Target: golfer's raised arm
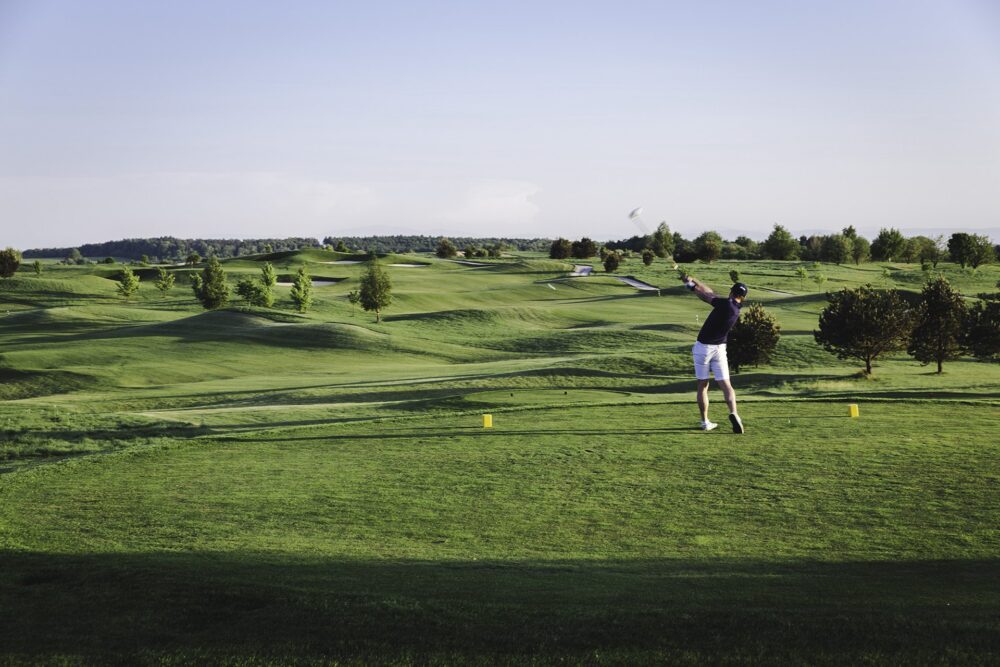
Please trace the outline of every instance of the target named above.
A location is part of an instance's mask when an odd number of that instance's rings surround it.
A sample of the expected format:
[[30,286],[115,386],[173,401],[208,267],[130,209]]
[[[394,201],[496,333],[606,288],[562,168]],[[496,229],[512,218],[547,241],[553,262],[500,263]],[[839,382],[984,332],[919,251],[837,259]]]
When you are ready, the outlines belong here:
[[707,303],[711,303],[712,299],[716,297],[716,295],[711,288],[697,281],[692,277],[688,276],[686,283],[699,298]]

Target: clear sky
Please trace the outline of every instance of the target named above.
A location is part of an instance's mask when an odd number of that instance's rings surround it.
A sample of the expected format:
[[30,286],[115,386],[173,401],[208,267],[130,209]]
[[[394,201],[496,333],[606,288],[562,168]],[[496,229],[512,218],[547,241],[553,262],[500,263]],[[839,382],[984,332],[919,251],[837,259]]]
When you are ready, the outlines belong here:
[[983,230],[1000,241],[1000,3],[995,0],[580,1],[343,2],[67,0],[0,0],[0,246],[38,247],[146,236],[217,237],[333,236],[384,233],[624,238],[637,232],[626,213],[641,205],[649,227],[662,220],[690,237],[704,230],[763,238],[777,221],[796,234],[838,230],[851,223],[869,237],[884,225],[909,231]]

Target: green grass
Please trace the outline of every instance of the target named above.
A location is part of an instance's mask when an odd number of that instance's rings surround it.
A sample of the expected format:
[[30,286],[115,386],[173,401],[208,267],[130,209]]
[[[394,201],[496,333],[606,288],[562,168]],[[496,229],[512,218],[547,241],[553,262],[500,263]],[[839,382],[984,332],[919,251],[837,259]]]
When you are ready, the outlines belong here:
[[[756,262],[692,266],[693,273],[721,289],[734,265],[782,326],[784,336],[773,363],[734,376],[748,433],[699,432],[689,365],[690,345],[707,310],[677,284],[670,266],[629,260],[619,272],[665,287],[660,296],[638,292],[603,274],[567,280],[568,265],[529,255],[473,267],[410,254],[386,260],[426,267],[389,267],[396,299],[381,325],[346,301],[364,267],[321,263],[347,258],[324,250],[244,258],[226,264],[232,281],[272,260],[283,274],[306,262],[311,274],[343,277],[336,285],[317,287],[315,308],[298,316],[280,287],[275,311],[238,308],[205,314],[183,284],[163,296],[147,280],[127,305],[97,268],[47,265],[41,279],[24,273],[0,287],[0,664],[466,664],[649,664],[993,664],[1000,660],[1000,364],[948,362],[941,377],[899,353],[879,362],[874,378],[859,378],[857,365],[836,360],[811,341],[823,295],[799,288],[794,263]],[[823,267],[828,289],[883,280],[881,265]],[[986,266],[971,275],[945,266],[967,294],[990,290],[1000,271]],[[914,267],[896,266],[892,284],[915,291]],[[724,423],[722,398],[713,390],[712,415]],[[859,403],[861,418],[848,418],[847,404]],[[483,413],[493,414],[494,429],[481,428]]]

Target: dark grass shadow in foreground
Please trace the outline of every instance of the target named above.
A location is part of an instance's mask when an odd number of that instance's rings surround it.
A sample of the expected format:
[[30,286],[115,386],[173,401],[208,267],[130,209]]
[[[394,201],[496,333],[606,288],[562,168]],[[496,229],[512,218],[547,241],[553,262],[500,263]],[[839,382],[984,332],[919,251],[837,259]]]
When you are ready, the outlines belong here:
[[777,562],[748,560],[520,561],[359,561],[249,554],[95,554],[70,556],[9,552],[0,554],[0,646],[5,657],[39,661],[74,655],[91,662],[157,662],[168,657],[179,662],[332,660],[345,659],[366,662],[559,662],[759,662],[809,664],[853,664],[870,661],[906,664],[989,663],[1000,657],[1000,560],[884,562]]

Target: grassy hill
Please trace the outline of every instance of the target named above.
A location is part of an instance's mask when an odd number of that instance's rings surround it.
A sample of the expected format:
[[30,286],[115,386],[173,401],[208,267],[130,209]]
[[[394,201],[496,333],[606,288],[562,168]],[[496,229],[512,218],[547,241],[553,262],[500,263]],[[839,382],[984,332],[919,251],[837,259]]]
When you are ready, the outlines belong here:
[[[294,314],[287,287],[277,286],[275,308],[202,309],[187,286],[194,267],[173,267],[178,285],[164,296],[154,288],[155,268],[142,269],[140,291],[127,303],[114,290],[118,267],[45,265],[40,278],[25,270],[0,285],[0,664],[555,663],[990,664],[1000,659],[1000,495],[1000,365],[964,360],[948,363],[941,377],[900,353],[881,361],[872,379],[817,347],[811,335],[826,300],[815,282],[797,277],[797,262],[725,262],[687,267],[708,284],[724,289],[734,268],[783,328],[774,363],[734,375],[747,434],[698,431],[689,349],[708,309],[679,285],[669,265],[627,260],[617,272],[661,287],[660,293],[637,290],[604,273],[570,278],[573,265],[526,254],[469,265],[424,255],[384,256],[395,298],[381,323],[347,301],[364,268],[357,256],[311,250],[238,258],[224,263],[231,284],[270,261],[283,276],[305,265],[317,282],[310,312]],[[918,292],[924,275],[913,265],[819,266],[806,271],[825,275],[822,291],[870,283]],[[942,264],[941,271],[968,296],[994,289],[1000,270],[989,265],[973,272]],[[724,405],[714,389],[712,414],[723,421]],[[849,402],[860,405],[860,419],[846,416]]]

